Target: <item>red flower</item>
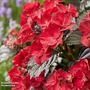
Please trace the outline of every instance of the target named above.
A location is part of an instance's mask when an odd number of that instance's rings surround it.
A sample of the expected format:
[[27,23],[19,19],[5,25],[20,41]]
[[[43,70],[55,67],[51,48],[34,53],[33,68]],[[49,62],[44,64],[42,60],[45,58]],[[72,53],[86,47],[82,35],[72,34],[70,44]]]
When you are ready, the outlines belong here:
[[79,14],[78,13],[75,6],[71,4],[68,5],[70,6],[66,6],[67,8],[67,12],[71,14],[73,18],[74,17],[78,17]]
[[26,90],[25,81],[25,77],[13,77],[10,81],[12,82],[10,83],[15,83],[17,84],[11,84],[15,86],[12,87],[12,90]]
[[34,56],[34,60],[36,63],[41,65],[42,63],[46,61],[51,57],[51,53],[53,50],[49,48],[49,46],[48,45],[44,45],[40,43],[40,38],[39,38],[35,39],[36,40],[32,43],[31,50],[31,55]]
[[[30,47],[26,47],[25,49],[20,51],[14,58],[13,60],[13,64],[17,66],[26,68],[28,64],[28,62],[31,56],[29,54],[29,58],[28,56],[28,52],[30,49]],[[28,57],[28,58],[27,59],[27,57]]]
[[34,82],[32,82],[31,86],[35,87],[35,89],[42,89],[43,88],[46,81],[44,77],[44,70],[39,76],[39,77],[32,78],[31,80],[34,79]]
[[59,71],[55,70],[55,71],[49,78],[47,81],[46,85],[45,83],[45,88],[48,90],[60,90],[60,80],[62,80],[63,79],[61,75],[61,69],[57,70]]
[[14,28],[9,34],[13,36],[19,37],[19,32],[16,31],[16,28]]
[[60,88],[60,90],[76,90],[76,88],[72,85],[74,84],[70,84],[66,83],[67,84],[62,84]]
[[23,14],[25,13],[22,13],[21,16],[21,20],[20,25],[22,26],[27,23],[28,17]]
[[15,67],[8,72],[8,73],[11,78],[15,77],[19,77],[21,74],[21,73],[18,67],[16,65]]
[[74,25],[76,24],[74,23],[72,23],[72,16],[70,14],[58,13],[57,13],[55,17],[53,19],[52,23],[56,24],[56,25],[60,26],[60,30],[62,31],[67,30],[67,29],[72,30]]
[[58,7],[60,13],[66,13],[67,9],[65,5],[61,4],[59,4]]
[[49,26],[49,25],[52,21],[52,16],[50,15],[43,15],[41,19],[37,22],[37,26],[38,25],[42,26],[43,29]]
[[90,33],[89,35],[90,31],[90,23],[89,12],[87,15],[88,18],[83,19],[79,26],[79,28],[82,33],[82,38],[81,43],[85,45],[86,47],[90,48]]
[[60,12],[60,13],[64,13],[71,14],[72,17],[78,17],[78,13],[75,6],[71,4],[68,5],[70,6],[64,6],[63,4],[59,4],[58,8]]
[[11,69],[8,73],[10,77],[10,81],[13,87],[12,86],[12,90],[25,90],[25,77],[21,77],[22,73],[21,72],[17,66],[16,66],[12,69]]
[[87,71],[86,75],[88,78],[90,82],[90,69],[89,71]]
[[26,88],[29,90],[30,90],[30,87],[34,87],[35,89],[39,89],[39,90],[43,88],[46,81],[45,82],[44,74],[44,70],[39,76],[31,79],[30,80],[30,76],[31,75],[27,74],[26,79]]
[[66,82],[72,82],[73,77],[72,74],[72,73],[64,71],[62,71],[61,74],[63,78],[63,81]]
[[75,87],[78,88],[82,88],[84,85],[86,81],[88,81],[84,73],[80,70],[79,69],[76,73],[74,80]]
[[27,23],[28,16],[29,17],[31,16],[29,15],[35,12],[39,10],[38,9],[40,5],[38,2],[33,1],[33,2],[28,3],[24,5],[23,9],[23,13],[21,15],[21,26],[22,26],[26,23]]
[[82,33],[82,38],[80,42],[87,47],[90,48],[90,33]]
[[84,59],[82,59],[77,63],[78,67],[79,65],[81,69],[85,74],[86,72],[87,71],[90,69],[89,62],[90,59],[86,58]]
[[87,16],[86,14],[87,18],[90,18],[90,12],[88,14],[87,12]]
[[40,37],[40,42],[43,44],[45,44],[53,48],[57,47],[59,43],[60,44],[63,44],[62,38],[63,36],[63,32],[60,32],[60,30],[59,26],[52,24],[54,25],[50,25]]
[[45,0],[44,3],[45,4],[52,1],[57,2],[63,2],[63,0]]
[[90,20],[88,20],[88,17],[87,19],[83,19],[79,26],[80,31],[82,32],[86,32],[90,33]]
[[19,41],[23,43],[25,43],[29,42],[35,38],[36,37],[35,34],[35,30],[34,32],[28,24],[24,24],[26,25],[23,25],[22,29],[20,31],[20,36]]

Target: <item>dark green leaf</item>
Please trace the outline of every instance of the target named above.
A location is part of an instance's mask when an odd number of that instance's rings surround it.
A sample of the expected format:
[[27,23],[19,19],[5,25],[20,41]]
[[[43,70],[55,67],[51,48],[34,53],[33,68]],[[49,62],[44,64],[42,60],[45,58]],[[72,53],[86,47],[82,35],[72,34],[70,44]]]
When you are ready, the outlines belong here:
[[73,4],[79,11],[80,5],[80,0],[70,0],[65,4]]
[[77,64],[77,62],[76,61],[73,61],[69,62],[64,68],[63,66],[63,70],[68,71],[72,66]]
[[69,34],[68,33],[64,40],[64,42],[68,44],[69,45],[77,45],[82,43],[80,43],[82,35],[80,31],[79,30],[79,29],[71,31]]

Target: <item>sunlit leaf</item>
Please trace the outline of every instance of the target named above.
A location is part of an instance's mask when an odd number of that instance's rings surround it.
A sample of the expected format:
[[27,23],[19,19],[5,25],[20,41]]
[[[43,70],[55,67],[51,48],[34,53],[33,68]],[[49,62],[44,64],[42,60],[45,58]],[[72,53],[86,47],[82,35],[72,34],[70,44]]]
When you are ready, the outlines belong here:
[[17,52],[13,51],[4,45],[3,44],[0,48],[0,63],[3,61],[7,60],[11,57]]

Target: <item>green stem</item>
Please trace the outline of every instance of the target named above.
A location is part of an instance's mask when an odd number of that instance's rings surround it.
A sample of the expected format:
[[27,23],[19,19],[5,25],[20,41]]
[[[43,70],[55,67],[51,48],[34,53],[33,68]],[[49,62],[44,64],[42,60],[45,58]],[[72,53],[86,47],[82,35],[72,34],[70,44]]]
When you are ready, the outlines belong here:
[[59,64],[59,65],[64,67],[65,65],[66,64],[60,63]]
[[61,51],[62,53],[63,51],[63,55],[61,56],[65,57],[69,62],[70,60],[65,50],[63,50],[63,49],[60,45],[58,46]]
[[69,46],[67,45],[68,50],[70,50],[70,52],[69,52],[73,59],[73,61],[77,61],[76,60],[73,54],[72,53],[72,52]]
[[58,50],[54,48],[55,51],[59,53],[59,51]]

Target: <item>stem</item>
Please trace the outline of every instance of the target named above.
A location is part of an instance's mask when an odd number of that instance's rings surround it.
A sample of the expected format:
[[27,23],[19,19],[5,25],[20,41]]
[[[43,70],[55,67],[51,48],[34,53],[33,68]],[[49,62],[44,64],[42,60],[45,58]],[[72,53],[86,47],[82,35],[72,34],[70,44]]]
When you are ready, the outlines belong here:
[[63,52],[63,55],[62,56],[66,58],[69,62],[70,60],[65,50],[63,50],[63,49],[59,44],[58,48],[62,51],[60,52]]
[[69,46],[67,44],[67,47],[71,56],[72,56],[74,62],[75,60],[76,62],[76,60],[73,54],[72,53],[72,52]]
[[58,50],[54,48],[55,51],[59,53],[59,51]]
[[59,63],[59,65],[65,67],[63,66],[67,66],[65,64],[61,63]]

